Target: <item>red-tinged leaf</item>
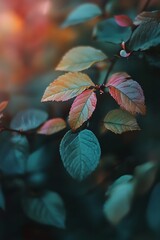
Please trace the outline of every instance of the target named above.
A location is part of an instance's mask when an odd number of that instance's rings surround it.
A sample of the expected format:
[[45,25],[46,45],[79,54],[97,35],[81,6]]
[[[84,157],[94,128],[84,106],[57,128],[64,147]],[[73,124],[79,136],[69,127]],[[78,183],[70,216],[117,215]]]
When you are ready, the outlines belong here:
[[72,129],[72,130],[76,130],[78,128],[86,121],[90,118],[96,107],[97,99],[93,89],[92,90],[88,89],[79,95],[74,101],[70,110],[69,117],[69,123]]
[[135,118],[135,117],[128,112],[121,109],[116,109],[107,113],[104,120],[104,126],[111,131],[117,134],[120,134],[127,131],[140,130],[140,127],[139,127]]
[[8,103],[8,101],[2,101],[0,104],[0,112],[1,112],[7,107]]
[[138,113],[145,114],[146,110],[145,104],[144,101],[145,101],[143,91],[140,85],[135,81],[131,79],[127,79],[131,77],[126,73],[124,72],[118,72],[120,73],[116,73],[111,76],[106,86],[107,87],[109,88],[109,92],[111,95],[117,102],[121,107],[122,108],[132,113],[133,114]]
[[65,127],[66,129],[66,122],[61,118],[53,118],[55,119],[51,119],[46,122],[38,129],[37,133],[46,135],[50,135],[58,132],[64,129]]
[[117,15],[114,17],[117,24],[122,27],[128,27],[133,25],[132,19],[130,18],[126,15]]
[[86,74],[77,72],[72,73],[70,72],[71,73],[67,73],[59,77],[47,87],[43,96],[42,101],[42,102],[53,101],[65,101],[74,97],[80,94],[86,89],[92,86],[96,86],[95,85],[90,78]]

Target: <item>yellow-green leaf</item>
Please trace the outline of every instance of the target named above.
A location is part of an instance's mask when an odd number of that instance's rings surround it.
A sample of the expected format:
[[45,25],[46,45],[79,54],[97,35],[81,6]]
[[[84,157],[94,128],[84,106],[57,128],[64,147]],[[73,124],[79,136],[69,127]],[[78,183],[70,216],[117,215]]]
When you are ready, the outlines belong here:
[[81,46],[73,48],[66,53],[58,65],[56,69],[57,70],[66,71],[70,71],[74,72],[83,70],[88,68],[92,65],[97,62],[103,61],[103,60],[107,59],[107,57],[102,51],[89,46]]
[[53,101],[65,101],[74,97],[80,94],[86,89],[92,86],[95,86],[91,79],[90,80],[89,76],[83,73],[80,73],[76,72],[74,73],[67,73],[59,77],[49,85],[46,89],[42,99],[42,102]]
[[113,132],[117,134],[120,134],[127,131],[140,130],[140,127],[139,127],[135,117],[128,112],[120,109],[116,109],[109,112],[106,116],[104,120],[104,124],[106,128]]

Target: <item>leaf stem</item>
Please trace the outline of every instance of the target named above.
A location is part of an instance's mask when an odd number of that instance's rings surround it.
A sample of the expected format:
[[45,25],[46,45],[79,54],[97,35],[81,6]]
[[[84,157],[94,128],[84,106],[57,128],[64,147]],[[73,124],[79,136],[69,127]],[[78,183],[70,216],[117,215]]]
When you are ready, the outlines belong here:
[[107,82],[107,80],[116,62],[118,58],[116,54],[113,59],[112,58],[111,63],[108,70],[103,82],[103,84],[104,86]]
[[21,135],[28,135],[29,132],[27,132],[20,130],[13,129],[3,126],[0,127],[0,132],[6,131],[14,133],[17,133]]

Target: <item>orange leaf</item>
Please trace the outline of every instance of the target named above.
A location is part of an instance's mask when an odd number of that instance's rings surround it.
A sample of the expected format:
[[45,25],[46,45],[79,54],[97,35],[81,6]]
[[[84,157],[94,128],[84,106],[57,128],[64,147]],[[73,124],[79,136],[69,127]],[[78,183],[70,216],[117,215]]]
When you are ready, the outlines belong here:
[[106,86],[107,87],[109,88],[109,92],[111,95],[117,102],[121,107],[122,108],[132,113],[133,114],[138,113],[145,114],[146,110],[144,99],[143,91],[140,85],[135,81],[131,79],[126,79],[131,77],[126,73],[124,72],[118,72],[120,73],[116,73],[111,76]]
[[53,118],[55,119],[51,119],[47,121],[38,129],[37,133],[46,135],[50,135],[58,132],[64,129],[65,127],[66,129],[66,122],[61,118]]
[[42,102],[53,101],[65,101],[74,97],[80,94],[86,89],[92,86],[96,86],[94,84],[88,76],[87,74],[81,73],[75,72],[77,73],[67,73],[57,78],[54,82],[49,85],[45,91],[44,96],[43,94]]
[[94,111],[96,107],[97,99],[93,89],[88,89],[79,95],[74,101],[70,110],[69,117],[69,123],[72,129],[72,130],[76,130],[78,128],[86,121],[90,118]]
[[8,101],[2,101],[0,104],[0,112],[1,112],[5,109],[8,104]]

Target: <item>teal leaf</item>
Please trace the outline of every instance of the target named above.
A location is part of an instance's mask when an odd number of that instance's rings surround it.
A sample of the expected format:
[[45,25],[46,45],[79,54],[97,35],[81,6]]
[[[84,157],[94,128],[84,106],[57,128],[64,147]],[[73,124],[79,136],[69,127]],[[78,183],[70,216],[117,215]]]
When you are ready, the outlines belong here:
[[37,222],[48,225],[53,226],[60,228],[65,228],[65,223],[66,215],[64,203],[61,197],[57,193],[48,191],[43,195],[39,197],[25,197],[22,201],[22,206],[25,213],[28,217]]
[[13,129],[25,131],[31,130],[36,128],[41,125],[41,124],[47,120],[48,116],[48,114],[44,111],[36,109],[27,109],[29,110],[25,110],[18,113],[16,115],[11,122],[10,127]]
[[133,180],[133,176],[131,175],[124,175],[120,177],[110,186],[109,187],[106,192],[106,196],[110,195],[113,189],[119,185],[122,184],[130,182]]
[[115,44],[119,44],[123,42],[124,40],[124,42],[128,41],[130,37],[132,32],[130,27],[122,27],[117,24],[114,18],[110,18],[110,19],[105,20],[98,23],[95,28],[93,32],[93,38],[98,41],[105,42],[113,43]]
[[[26,165],[26,170],[25,168],[28,177],[27,178],[27,184],[33,187],[41,187],[47,182],[49,175],[48,177],[47,170],[49,169],[50,165],[53,160],[53,146],[51,150],[51,148],[50,145],[43,145],[43,146],[31,153],[28,158]],[[51,151],[52,149],[52,153]]]
[[84,130],[78,133],[73,133],[72,131],[68,131],[63,138],[60,145],[60,153],[64,166],[70,175],[74,178],[80,181],[84,179],[95,170],[99,162],[101,151],[99,143],[95,135],[89,130]]
[[147,192],[150,189],[154,182],[156,177],[157,171],[157,164],[154,162],[147,162],[145,163],[140,165],[135,168],[134,175],[136,187],[136,192],[139,194],[143,194]]
[[155,15],[155,18],[154,16],[147,19],[144,19],[141,23],[133,32],[130,40],[128,46],[129,49],[133,51],[144,50],[146,50],[152,47],[156,46],[160,44],[160,28],[159,24],[160,20],[160,16]]
[[129,213],[134,194],[134,190],[135,186],[133,181],[123,182],[118,184],[117,184],[110,190],[110,194],[108,199],[106,201],[103,209],[105,217],[113,224],[115,225],[117,224]]
[[65,21],[62,25],[62,27],[66,27],[74,25],[85,22],[102,14],[102,12],[98,5],[91,3],[85,3],[79,6],[71,12]]
[[36,173],[42,171],[44,171],[49,165],[53,159],[53,155],[51,153],[50,155],[50,150],[49,146],[45,145],[43,145],[43,146],[36,150],[30,154],[26,165],[26,171],[29,173]]
[[10,139],[6,139],[6,141],[2,142],[1,145],[0,153],[1,157],[0,162],[0,168],[4,174],[5,173],[7,175],[24,174],[25,170],[25,165],[29,155],[29,144],[27,138],[24,136],[19,135],[15,135]]

